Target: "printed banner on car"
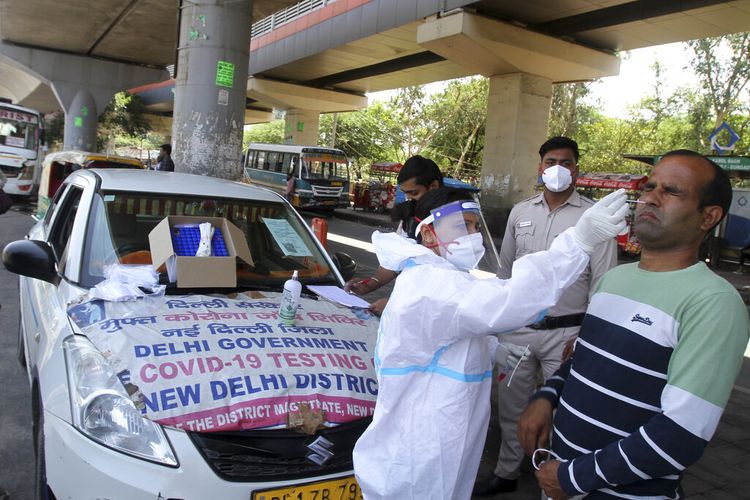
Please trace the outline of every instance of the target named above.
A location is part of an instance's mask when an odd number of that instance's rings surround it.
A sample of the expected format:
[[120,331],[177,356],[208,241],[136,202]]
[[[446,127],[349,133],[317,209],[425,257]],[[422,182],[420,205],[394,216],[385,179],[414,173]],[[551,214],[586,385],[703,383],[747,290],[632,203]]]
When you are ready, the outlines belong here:
[[329,423],[344,423],[373,414],[377,392],[377,384],[373,360],[378,320],[365,311],[342,308],[325,301],[302,298],[294,326],[283,325],[278,315],[280,294],[264,293],[262,298],[214,296],[175,296],[153,297],[133,302],[92,301],[71,307],[68,311],[71,318],[112,365],[134,401],[145,417],[165,425],[197,431],[225,431],[275,426],[290,426],[290,417],[310,410]]

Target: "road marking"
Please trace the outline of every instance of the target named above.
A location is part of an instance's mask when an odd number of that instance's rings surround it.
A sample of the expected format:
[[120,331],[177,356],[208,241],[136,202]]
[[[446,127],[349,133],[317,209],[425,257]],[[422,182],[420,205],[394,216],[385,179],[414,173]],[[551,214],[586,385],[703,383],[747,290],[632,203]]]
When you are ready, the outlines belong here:
[[367,251],[371,253],[375,253],[374,246],[370,243],[352,238],[335,234],[329,232],[327,235],[327,239],[335,242],[354,247]]

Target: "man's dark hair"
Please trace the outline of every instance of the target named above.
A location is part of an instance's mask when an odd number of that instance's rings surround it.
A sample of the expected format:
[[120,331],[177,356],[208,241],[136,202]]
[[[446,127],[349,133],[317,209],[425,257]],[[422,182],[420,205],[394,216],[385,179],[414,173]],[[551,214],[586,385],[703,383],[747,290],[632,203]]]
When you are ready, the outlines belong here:
[[713,169],[714,175],[711,181],[707,182],[702,189],[698,208],[701,209],[707,206],[719,206],[722,210],[722,216],[719,222],[727,215],[732,199],[732,187],[728,176],[724,170],[716,163],[700,153],[690,150],[682,149],[670,151],[663,155],[661,159],[672,156],[679,156],[699,158],[703,159]]
[[169,144],[163,144],[159,147],[162,149],[168,154],[171,155],[172,149],[171,145]]
[[414,177],[416,184],[425,186],[429,186],[433,181],[437,180],[439,185],[443,186],[443,175],[436,163],[432,160],[419,155],[414,155],[405,161],[397,177],[397,183],[400,184]]
[[561,136],[557,136],[549,139],[544,143],[542,145],[539,150],[540,160],[544,158],[544,157],[549,151],[559,149],[569,149],[573,151],[576,162],[579,160],[579,153],[578,144],[573,140],[567,137]]
[[[446,204],[460,200],[474,200],[468,191],[445,187],[441,187],[427,192],[417,201],[414,210],[414,218],[419,221],[423,220],[430,215],[431,211]],[[415,234],[418,242],[421,242],[421,235]]]

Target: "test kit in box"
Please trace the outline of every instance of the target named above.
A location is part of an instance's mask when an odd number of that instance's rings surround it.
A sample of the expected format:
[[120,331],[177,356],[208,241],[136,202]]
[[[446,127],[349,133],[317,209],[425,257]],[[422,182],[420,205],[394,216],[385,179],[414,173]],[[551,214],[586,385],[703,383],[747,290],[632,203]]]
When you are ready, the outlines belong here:
[[[176,282],[179,288],[236,287],[236,263],[237,257],[252,266],[253,262],[244,233],[225,218],[217,217],[182,216],[167,216],[148,234],[154,269],[165,263],[168,273],[170,282]],[[197,257],[193,255],[185,255],[193,246],[197,247],[196,233],[197,225],[208,221],[214,227],[214,236],[212,240],[212,256],[204,257]]]

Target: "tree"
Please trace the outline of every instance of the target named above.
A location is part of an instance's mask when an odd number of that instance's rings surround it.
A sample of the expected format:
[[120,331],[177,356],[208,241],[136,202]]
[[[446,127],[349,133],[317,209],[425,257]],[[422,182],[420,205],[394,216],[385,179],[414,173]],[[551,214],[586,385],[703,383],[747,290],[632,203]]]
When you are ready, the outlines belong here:
[[50,150],[54,150],[62,148],[64,137],[64,129],[65,117],[64,112],[58,111],[45,116],[45,140]]
[[275,120],[268,123],[266,123],[251,125],[248,129],[244,131],[243,138],[243,151],[246,149],[248,144],[252,142],[278,144],[282,144],[284,140],[284,134],[285,120]]
[[151,131],[151,127],[145,116],[145,107],[140,97],[126,92],[118,92],[107,106],[99,118],[97,134],[97,150],[113,150],[119,138],[127,137],[134,138],[141,138]]
[[[711,105],[714,115],[714,127],[719,126],[739,105],[739,100],[750,79],[750,33],[746,32],[718,37],[689,41],[688,46],[693,50],[695,57],[690,59],[690,64],[700,79],[701,86]],[[723,56],[728,50],[728,58]]]
[[551,100],[548,130],[548,136],[564,136],[574,138],[582,124],[591,119],[593,107],[583,103],[583,99],[590,93],[590,86],[592,82],[574,82],[553,85],[553,91]]
[[479,77],[451,81],[443,92],[433,95],[426,107],[426,122],[432,132],[426,137],[429,141],[424,151],[439,164],[444,173],[456,177],[468,178],[479,175],[481,167],[486,119],[487,100],[489,88],[489,79]]

